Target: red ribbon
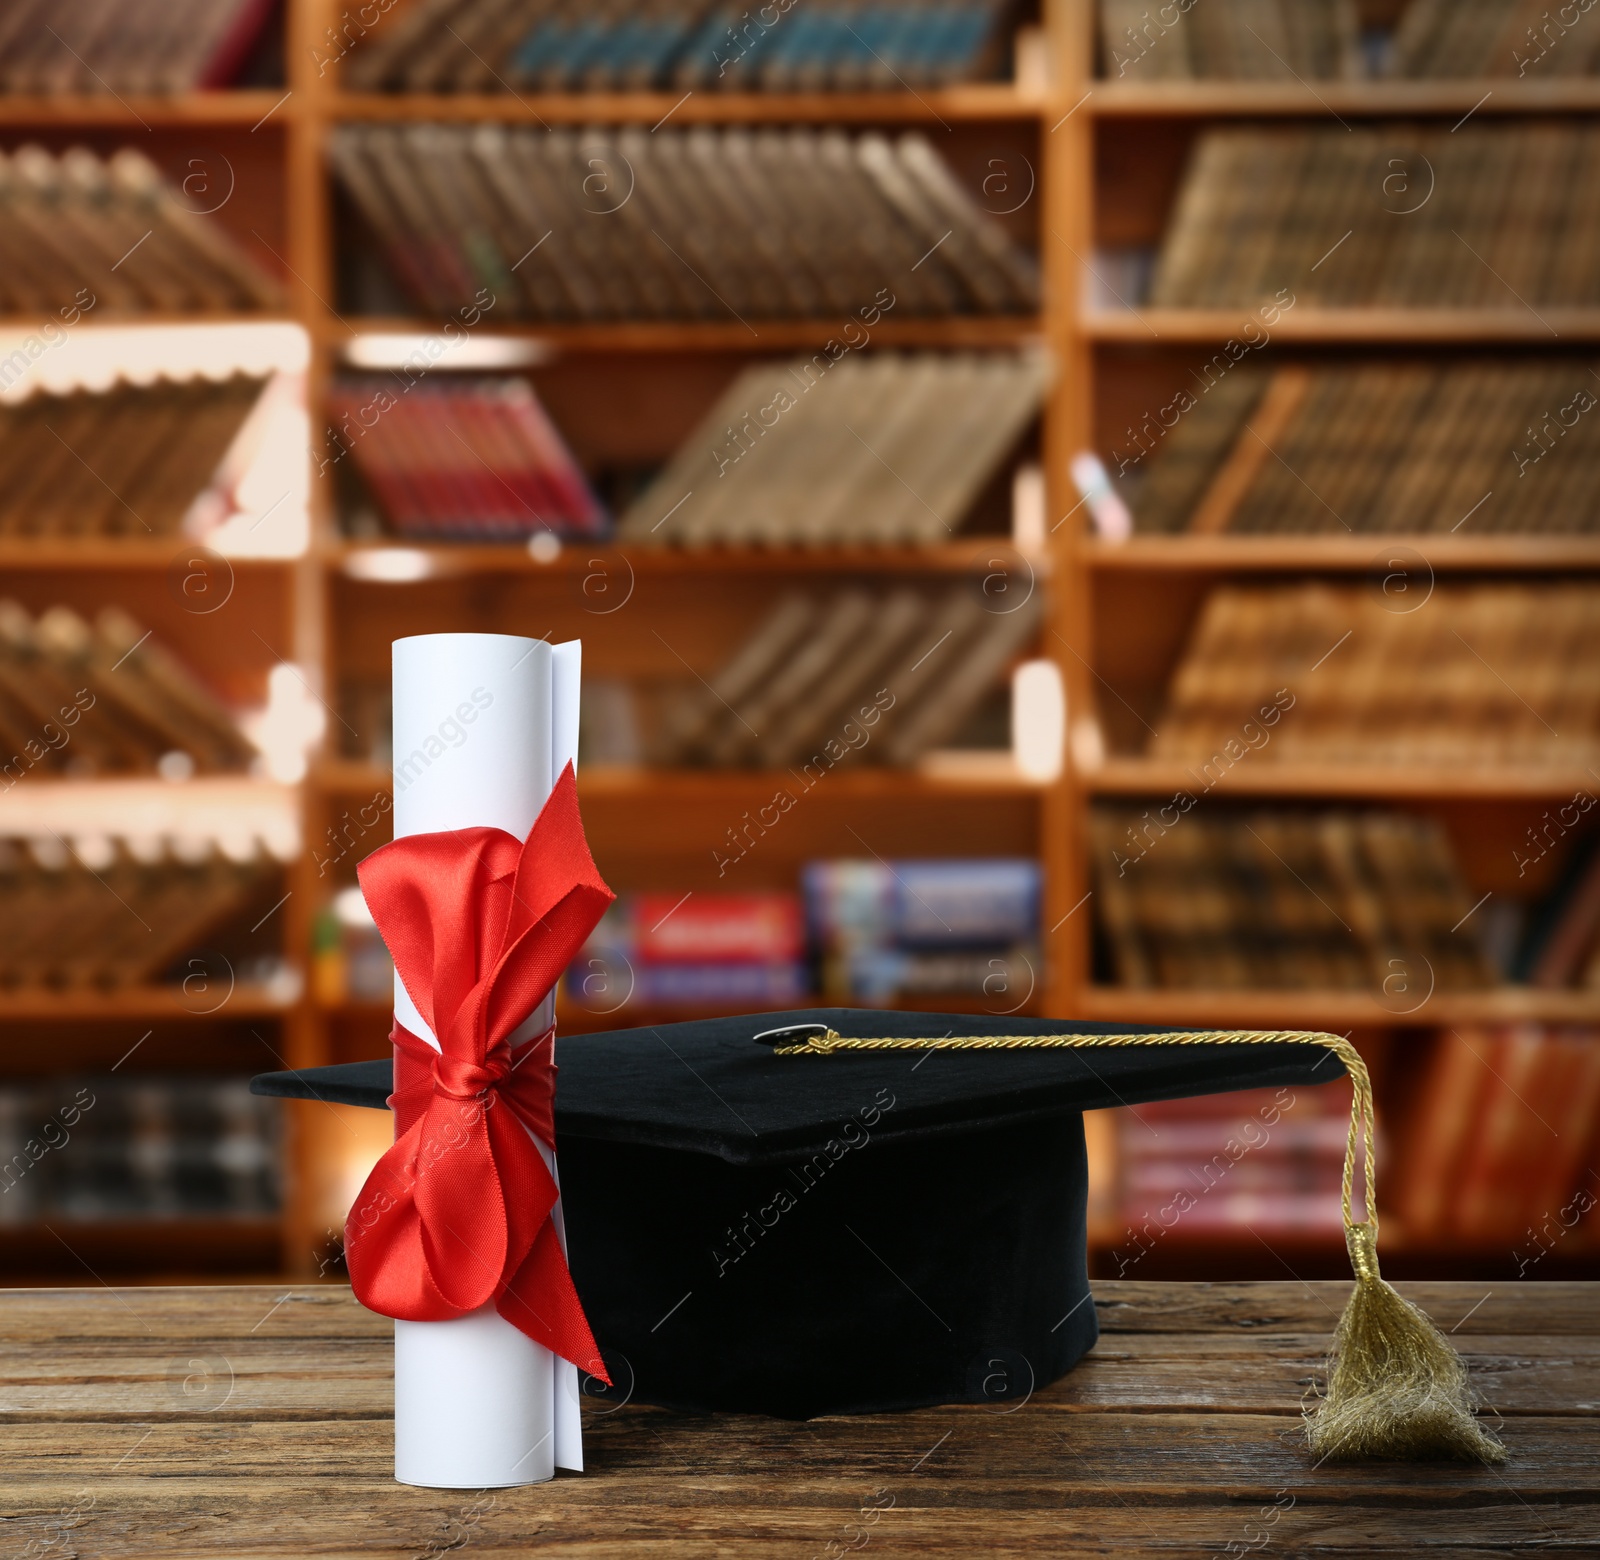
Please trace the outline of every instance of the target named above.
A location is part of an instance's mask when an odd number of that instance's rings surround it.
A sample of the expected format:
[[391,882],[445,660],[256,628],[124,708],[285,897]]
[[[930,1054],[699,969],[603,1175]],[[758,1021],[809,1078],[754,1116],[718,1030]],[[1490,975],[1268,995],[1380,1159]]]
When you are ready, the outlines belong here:
[[554,1149],[554,1030],[512,1054],[510,1036],[551,989],[614,897],[599,876],[582,831],[573,768],[568,764],[524,843],[498,829],[480,827],[402,838],[380,848],[358,865],[361,888],[407,992],[439,1042],[438,1052],[397,1023],[394,1028],[396,1141],[375,1166],[346,1222],[346,1256],[354,1293],[367,1308],[400,1320],[448,1320],[489,1304],[526,1335],[609,1384],[550,1216],[559,1190],[529,1132]]

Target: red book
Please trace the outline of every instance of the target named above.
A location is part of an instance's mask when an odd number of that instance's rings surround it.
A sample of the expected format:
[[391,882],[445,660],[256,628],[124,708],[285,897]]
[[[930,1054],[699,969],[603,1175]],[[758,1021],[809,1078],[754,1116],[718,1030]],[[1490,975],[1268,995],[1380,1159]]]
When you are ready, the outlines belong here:
[[797,897],[786,894],[721,895],[696,893],[686,896],[646,893],[635,896],[632,907],[635,955],[643,963],[727,963],[743,961],[770,963],[797,960],[803,952],[802,918]]
[[1537,1167],[1560,1141],[1548,1121],[1552,1083],[1556,1082],[1555,1048],[1539,1025],[1520,1025],[1501,1034],[1487,1060],[1493,1074],[1480,1104],[1478,1120],[1469,1143],[1465,1168],[1450,1199],[1454,1230],[1465,1236],[1483,1239],[1514,1239],[1528,1220],[1527,1197]]
[[1408,1129],[1402,1134],[1407,1150],[1402,1184],[1385,1188],[1410,1235],[1424,1238],[1441,1234],[1449,1227],[1458,1200],[1462,1175],[1473,1148],[1483,1100],[1496,1081],[1489,1065],[1496,1043],[1493,1031],[1466,1028],[1439,1034]]

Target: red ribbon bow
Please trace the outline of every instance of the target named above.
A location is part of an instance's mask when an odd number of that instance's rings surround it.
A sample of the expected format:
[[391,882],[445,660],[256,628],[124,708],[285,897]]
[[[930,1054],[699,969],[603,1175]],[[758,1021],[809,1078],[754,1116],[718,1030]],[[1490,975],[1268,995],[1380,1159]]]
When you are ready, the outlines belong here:
[[512,1056],[509,1037],[553,986],[614,897],[599,876],[583,835],[573,770],[569,763],[523,843],[501,830],[483,827],[405,837],[380,848],[358,866],[361,888],[407,992],[439,1042],[439,1052],[397,1023],[394,1027],[396,1140],[373,1169],[346,1223],[346,1256],[355,1296],[369,1309],[401,1320],[448,1320],[489,1304],[526,1335],[609,1384],[550,1216],[559,1191],[530,1132],[554,1149],[554,1029]]

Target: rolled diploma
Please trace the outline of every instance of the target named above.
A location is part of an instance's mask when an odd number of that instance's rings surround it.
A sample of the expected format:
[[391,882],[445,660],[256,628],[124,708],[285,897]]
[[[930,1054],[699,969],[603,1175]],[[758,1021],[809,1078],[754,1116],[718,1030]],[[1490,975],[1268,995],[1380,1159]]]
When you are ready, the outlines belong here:
[[[476,826],[494,826],[525,840],[564,763],[575,760],[581,646],[492,634],[436,634],[396,640],[393,645],[394,829],[396,837]],[[506,1487],[549,1480],[557,1466],[582,1470],[577,1369],[502,1319],[492,1304],[450,1322],[395,1322],[395,1469],[398,1482],[436,1488]],[[438,1043],[396,976],[396,1019],[435,1048]],[[544,1033],[555,1017],[553,993],[513,1032],[513,1048]],[[553,1175],[555,1154],[534,1138]],[[552,1217],[566,1247],[559,1200]]]

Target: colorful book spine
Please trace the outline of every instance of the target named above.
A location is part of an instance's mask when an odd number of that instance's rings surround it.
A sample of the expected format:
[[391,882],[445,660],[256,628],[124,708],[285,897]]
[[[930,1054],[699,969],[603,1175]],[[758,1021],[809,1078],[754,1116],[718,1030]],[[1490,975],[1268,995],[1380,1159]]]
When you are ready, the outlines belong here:
[[520,540],[545,532],[568,539],[603,536],[610,521],[577,462],[527,381],[517,378],[469,380],[463,383],[413,383],[396,374],[392,379],[350,380],[337,385],[330,399],[334,434],[366,483],[394,534],[408,538],[495,541]]

